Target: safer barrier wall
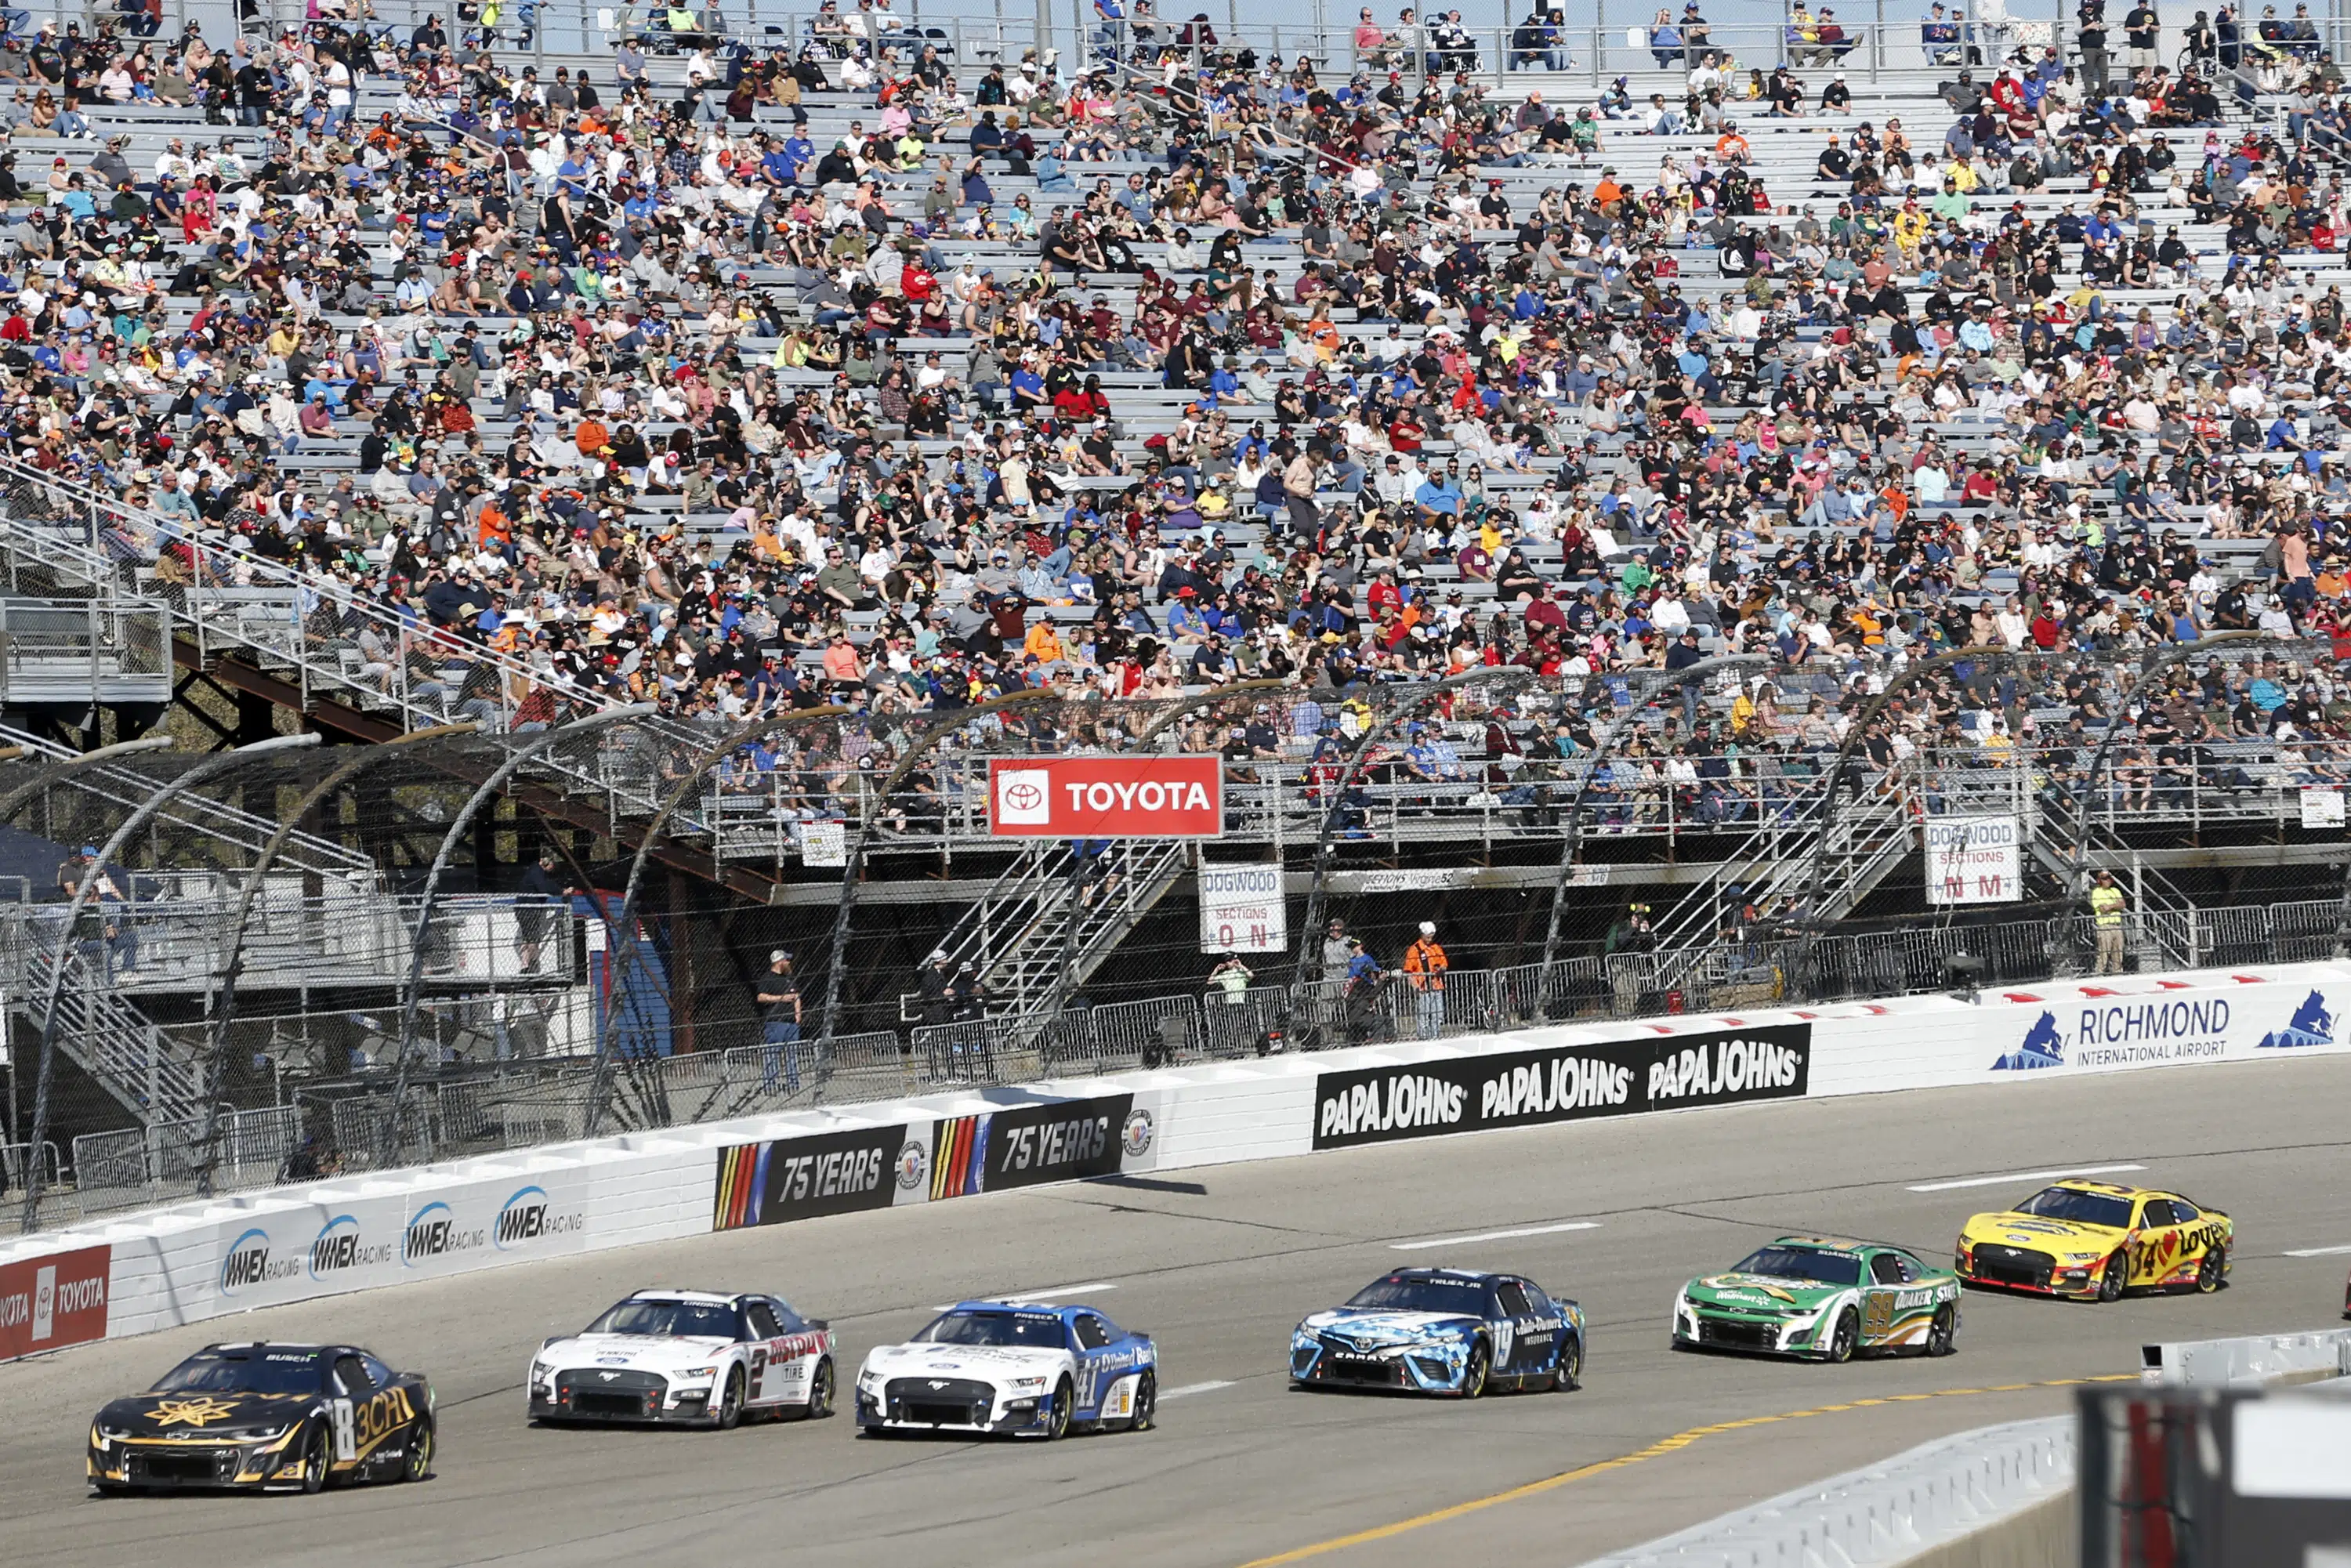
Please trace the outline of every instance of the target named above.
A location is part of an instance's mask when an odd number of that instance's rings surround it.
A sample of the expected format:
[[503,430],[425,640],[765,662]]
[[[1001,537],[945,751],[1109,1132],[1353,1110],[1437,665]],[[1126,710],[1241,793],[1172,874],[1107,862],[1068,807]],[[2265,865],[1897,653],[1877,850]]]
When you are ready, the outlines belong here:
[[2127,977],[1797,1009],[1676,1017],[1345,1050],[758,1117],[489,1156],[170,1207],[0,1244],[0,1359],[292,1301],[689,1234],[956,1198],[1051,1182],[1291,1155],[1374,1142],[1754,1102],[1992,1083],[2028,1085],[2081,1074],[2264,1061],[2351,1050],[2336,1019],[2351,1002],[2351,965],[2318,964]]

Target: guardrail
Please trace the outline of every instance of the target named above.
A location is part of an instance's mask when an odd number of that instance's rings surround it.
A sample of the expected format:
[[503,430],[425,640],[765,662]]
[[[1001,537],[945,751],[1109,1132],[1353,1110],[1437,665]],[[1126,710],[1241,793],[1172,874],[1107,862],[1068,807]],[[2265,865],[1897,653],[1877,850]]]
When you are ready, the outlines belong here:
[[1865,1568],[1909,1563],[1934,1548],[1995,1526],[2069,1492],[2075,1475],[2075,1420],[2061,1416],[1980,1428],[1919,1446],[1885,1461],[1798,1490],[1637,1548],[1590,1560],[1585,1568],[1802,1568],[1832,1563]]
[[2159,1386],[2231,1387],[2262,1386],[2284,1379],[2302,1381],[2315,1377],[2351,1376],[2351,1328],[2304,1333],[2147,1344],[2142,1347],[2141,1383]]

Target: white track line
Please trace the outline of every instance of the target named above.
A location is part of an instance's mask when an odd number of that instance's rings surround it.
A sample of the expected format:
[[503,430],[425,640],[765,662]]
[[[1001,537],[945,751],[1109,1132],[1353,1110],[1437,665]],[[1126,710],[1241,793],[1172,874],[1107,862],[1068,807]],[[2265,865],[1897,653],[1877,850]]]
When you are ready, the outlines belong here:
[[1162,1402],[1219,1390],[1235,1385],[1233,1382],[1228,1380],[1205,1382],[1164,1391],[1158,1396]]
[[2314,1258],[2351,1254],[2351,1246],[2331,1246],[2319,1248],[2288,1250],[2283,1255],[2291,1258]]
[[1914,1185],[1906,1189],[1915,1193],[1930,1193],[2019,1182],[2062,1179],[2066,1177],[2142,1171],[2147,1168],[2144,1165],[2124,1163],[2022,1173]]
[[[1046,1290],[999,1293],[967,1299],[992,1302],[1020,1301],[1046,1303],[1061,1303],[1077,1296],[1096,1294],[1117,1290],[1116,1282],[1094,1281]],[[951,1311],[956,1303],[933,1306],[932,1311],[941,1312]]]
[[1391,1249],[1410,1250],[1462,1245],[1479,1242],[1585,1230],[1600,1228],[1597,1222],[1567,1222],[1544,1226],[1506,1229],[1468,1235],[1390,1243]]

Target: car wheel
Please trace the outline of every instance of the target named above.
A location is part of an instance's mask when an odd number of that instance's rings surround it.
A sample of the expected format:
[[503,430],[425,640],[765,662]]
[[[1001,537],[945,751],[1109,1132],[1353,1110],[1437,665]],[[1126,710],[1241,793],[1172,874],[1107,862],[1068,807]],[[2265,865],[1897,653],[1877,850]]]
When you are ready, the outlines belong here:
[[1572,1391],[1579,1388],[1583,1354],[1580,1337],[1570,1335],[1562,1343],[1552,1386],[1554,1391]]
[[119,1483],[106,1482],[93,1482],[94,1494],[100,1498],[120,1498],[130,1495],[130,1489],[126,1486]]
[[746,1376],[739,1364],[730,1371],[726,1379],[715,1425],[721,1430],[733,1430],[741,1423],[746,1399]]
[[1074,1396],[1071,1383],[1065,1376],[1059,1383],[1053,1392],[1043,1438],[1048,1442],[1058,1440],[1066,1436],[1070,1427]]
[[1479,1340],[1474,1343],[1465,1368],[1458,1396],[1465,1399],[1476,1399],[1486,1390],[1490,1366],[1490,1353],[1485,1341]]
[[427,1417],[417,1422],[408,1444],[404,1461],[397,1478],[402,1482],[420,1482],[430,1476],[435,1440],[434,1423]]
[[330,1472],[329,1451],[326,1429],[323,1425],[315,1425],[305,1442],[301,1477],[302,1490],[307,1494],[316,1494],[325,1490]]
[[1155,1423],[1156,1394],[1155,1374],[1146,1370],[1141,1376],[1135,1393],[1129,1431],[1141,1431],[1149,1429]]
[[1926,1340],[1926,1354],[1930,1356],[1948,1356],[1955,1352],[1956,1312],[1954,1308],[1947,1304],[1937,1311]]
[[1849,1306],[1839,1315],[1823,1358],[1830,1363],[1842,1364],[1851,1360],[1857,1347],[1859,1339],[1859,1320],[1857,1312]]
[[2120,1299],[2127,1284],[2128,1266],[2126,1249],[2119,1249],[2110,1258],[2101,1276],[2096,1297],[2100,1302],[2109,1303]]
[[811,1374],[809,1397],[807,1401],[804,1418],[812,1420],[829,1416],[832,1412],[835,1391],[835,1373],[833,1362],[828,1357],[820,1360]]
[[2199,1265],[2195,1283],[2198,1292],[2208,1294],[2215,1293],[2224,1286],[2227,1269],[2227,1250],[2224,1245],[2209,1249]]

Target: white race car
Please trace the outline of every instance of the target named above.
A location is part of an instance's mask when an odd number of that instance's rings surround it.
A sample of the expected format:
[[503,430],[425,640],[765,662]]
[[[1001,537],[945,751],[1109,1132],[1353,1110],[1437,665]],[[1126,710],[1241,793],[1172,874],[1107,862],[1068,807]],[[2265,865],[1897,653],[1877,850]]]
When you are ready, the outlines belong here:
[[861,1430],[1006,1433],[1050,1440],[1063,1436],[1073,1425],[1146,1429],[1156,1413],[1156,1350],[1149,1336],[1123,1331],[1092,1306],[975,1300],[951,1308],[905,1343],[878,1347],[867,1355],[856,1385],[856,1420]]
[[693,1425],[733,1429],[747,1414],[817,1417],[830,1414],[834,1396],[834,1336],[825,1321],[803,1319],[777,1296],[646,1289],[617,1303],[576,1336],[549,1338],[534,1356],[528,1380],[528,1414],[532,1421]]

